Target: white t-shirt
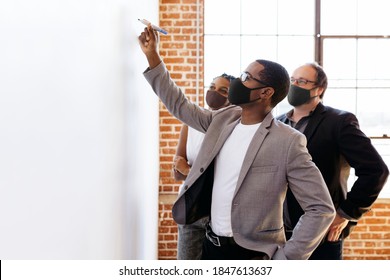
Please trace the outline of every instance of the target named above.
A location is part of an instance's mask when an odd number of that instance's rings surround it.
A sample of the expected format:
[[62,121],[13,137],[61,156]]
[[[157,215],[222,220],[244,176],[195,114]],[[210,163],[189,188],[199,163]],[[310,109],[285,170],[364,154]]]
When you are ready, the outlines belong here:
[[[205,134],[194,129],[190,127],[188,127],[187,141],[186,144],[186,151],[187,161],[190,166],[192,166],[198,154],[205,135]],[[180,194],[183,191],[184,183],[180,186],[179,191]]]
[[188,133],[187,137],[186,150],[187,160],[190,166],[192,166],[194,161],[196,158],[198,154],[205,135],[204,134],[204,133],[198,131],[190,127],[188,127]]
[[214,182],[212,194],[211,217],[211,226],[216,235],[223,236],[233,236],[231,221],[231,206],[239,175],[248,147],[254,135],[261,123],[250,125],[244,125],[240,122],[235,128],[224,144],[220,152],[216,158],[214,174]]

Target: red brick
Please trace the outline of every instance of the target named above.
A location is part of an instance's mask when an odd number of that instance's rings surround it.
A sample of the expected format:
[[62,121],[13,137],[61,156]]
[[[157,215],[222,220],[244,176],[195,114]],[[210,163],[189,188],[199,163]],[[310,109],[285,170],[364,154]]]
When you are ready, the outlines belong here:
[[383,211],[380,209],[379,209],[374,212],[372,213],[376,215],[374,216],[381,217],[390,217],[390,211]]
[[172,117],[172,118],[163,119],[163,123],[166,124],[177,124],[175,125],[180,124],[182,123],[178,120]]
[[162,44],[162,48],[167,49],[180,49],[184,48],[184,43],[168,42],[170,43],[164,43]]
[[365,218],[364,220],[365,224],[371,225],[374,224],[386,224],[386,221],[388,221],[384,218]]
[[180,13],[164,13],[163,12],[162,17],[163,20],[168,19],[179,19],[180,17]]
[[164,59],[165,64],[166,63],[175,64],[183,64],[185,60],[183,57],[179,57],[169,58],[170,57]]
[[175,21],[173,24],[174,26],[179,27],[179,26],[181,27],[185,26],[183,27],[188,27],[195,26],[195,22],[194,24],[193,21],[189,20],[182,20],[180,21]]
[[182,4],[196,4],[197,2],[196,1],[198,0],[182,0]]
[[162,4],[180,4],[181,0],[160,0],[161,3],[160,8],[165,5]]
[[175,131],[175,127],[171,126],[164,125],[160,125],[160,132],[171,132]]
[[[176,149],[178,142],[179,141],[172,141],[167,144],[171,147],[175,147],[175,149]],[[174,127],[173,127],[175,132],[176,132],[180,133],[181,127],[182,126],[176,126]]]

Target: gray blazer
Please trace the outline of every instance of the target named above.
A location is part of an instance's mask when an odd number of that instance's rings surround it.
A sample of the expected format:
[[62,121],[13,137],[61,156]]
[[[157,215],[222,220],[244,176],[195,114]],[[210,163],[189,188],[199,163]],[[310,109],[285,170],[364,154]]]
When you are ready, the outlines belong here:
[[[312,161],[306,147],[306,137],[296,130],[278,121],[269,113],[263,121],[254,136],[250,144],[241,169],[232,203],[231,217],[232,221],[233,237],[239,245],[248,249],[264,252],[272,259],[307,259],[323,238],[333,220],[335,212],[331,199],[324,181],[318,169]],[[156,67],[145,71],[144,76],[172,115],[193,128],[205,133],[205,137],[198,156],[194,163],[175,204],[172,211],[174,220],[180,224],[189,224],[202,217],[210,215],[214,160],[241,117],[241,108],[237,106],[232,106],[216,111],[209,111],[190,102],[171,79],[163,61]],[[283,204],[287,190],[288,185],[306,213],[301,217],[293,232],[292,238],[286,243],[283,224]]]

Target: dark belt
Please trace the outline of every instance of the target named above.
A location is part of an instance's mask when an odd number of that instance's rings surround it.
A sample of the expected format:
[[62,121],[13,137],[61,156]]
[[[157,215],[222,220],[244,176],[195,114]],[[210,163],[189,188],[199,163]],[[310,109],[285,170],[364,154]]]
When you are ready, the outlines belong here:
[[206,237],[214,246],[218,246],[218,247],[222,246],[231,245],[237,245],[237,243],[235,242],[233,237],[229,237],[219,236],[214,233],[211,228],[209,224],[207,224],[206,229]]

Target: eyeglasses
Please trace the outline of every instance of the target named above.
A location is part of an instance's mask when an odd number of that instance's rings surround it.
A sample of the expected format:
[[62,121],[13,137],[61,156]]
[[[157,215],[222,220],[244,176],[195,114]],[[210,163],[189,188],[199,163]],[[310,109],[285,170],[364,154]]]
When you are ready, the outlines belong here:
[[292,83],[298,82],[296,83],[301,86],[304,85],[306,85],[308,83],[316,83],[315,81],[311,81],[306,79],[301,78],[297,79],[292,77],[290,79],[291,84]]
[[244,82],[245,82],[252,79],[253,80],[257,81],[257,82],[262,84],[266,86],[270,86],[268,84],[264,82],[253,77],[252,76],[250,73],[246,72],[242,72],[240,76],[241,81]]

